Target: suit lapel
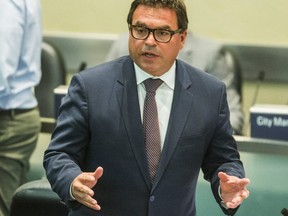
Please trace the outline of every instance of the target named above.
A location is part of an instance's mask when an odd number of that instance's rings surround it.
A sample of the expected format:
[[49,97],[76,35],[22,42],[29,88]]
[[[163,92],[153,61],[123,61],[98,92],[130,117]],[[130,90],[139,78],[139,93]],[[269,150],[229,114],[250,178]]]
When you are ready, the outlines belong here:
[[147,164],[145,152],[145,148],[142,124],[140,111],[135,72],[132,60],[128,58],[123,62],[122,73],[122,78],[118,80],[117,92],[117,96],[126,129],[133,153],[135,154],[135,158],[137,162],[143,176],[148,187],[151,188],[151,186]]
[[166,136],[160,162],[156,176],[155,182],[153,186],[153,190],[156,187],[168,164],[176,147],[184,127],[190,111],[193,99],[193,95],[191,91],[191,81],[183,65],[178,62],[176,72],[176,76],[174,93],[169,122],[166,134]]

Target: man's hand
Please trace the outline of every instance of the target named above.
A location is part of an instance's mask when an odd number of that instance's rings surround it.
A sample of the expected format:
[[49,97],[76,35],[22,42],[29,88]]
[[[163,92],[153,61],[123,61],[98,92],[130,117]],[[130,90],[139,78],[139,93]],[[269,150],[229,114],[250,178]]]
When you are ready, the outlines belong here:
[[80,203],[81,203],[86,206],[95,210],[100,210],[101,208],[100,206],[94,198],[93,200],[94,192],[92,189],[96,184],[98,180],[103,174],[103,169],[102,167],[98,167],[95,171],[96,172],[84,172],[77,176],[73,181],[71,187],[71,191],[75,199]]
[[220,185],[221,195],[224,203],[225,203],[227,208],[231,208],[233,209],[237,207],[242,203],[244,199],[248,198],[249,194],[249,192],[246,187],[250,182],[249,178],[245,178],[241,179],[237,177],[228,175],[224,172],[220,172],[219,171],[218,176],[220,180]]

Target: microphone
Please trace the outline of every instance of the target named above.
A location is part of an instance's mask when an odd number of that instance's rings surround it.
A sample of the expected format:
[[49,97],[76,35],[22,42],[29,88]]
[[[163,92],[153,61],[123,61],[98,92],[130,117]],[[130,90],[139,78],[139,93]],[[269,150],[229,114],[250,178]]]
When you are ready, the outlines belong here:
[[83,71],[85,68],[86,70],[87,64],[86,62],[82,62],[79,67],[78,70],[78,72]]
[[262,83],[265,77],[265,73],[266,75],[265,71],[261,70],[262,71],[259,71],[257,80],[257,84],[256,88],[252,102],[251,107],[254,105],[255,105],[257,98],[260,86]]
[[282,215],[284,216],[288,216],[288,210],[285,208],[284,207],[281,211]]

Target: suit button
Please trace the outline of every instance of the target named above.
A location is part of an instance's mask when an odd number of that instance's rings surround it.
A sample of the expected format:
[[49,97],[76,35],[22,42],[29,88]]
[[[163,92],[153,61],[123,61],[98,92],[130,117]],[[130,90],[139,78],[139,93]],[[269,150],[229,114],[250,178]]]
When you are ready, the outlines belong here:
[[155,200],[155,196],[151,196],[150,198],[150,202],[154,202]]

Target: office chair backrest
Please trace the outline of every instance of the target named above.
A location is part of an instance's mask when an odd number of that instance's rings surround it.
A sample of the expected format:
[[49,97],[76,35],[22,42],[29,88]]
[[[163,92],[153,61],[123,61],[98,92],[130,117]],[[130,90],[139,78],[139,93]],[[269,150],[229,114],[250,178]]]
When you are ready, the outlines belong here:
[[62,55],[51,45],[46,42],[42,42],[42,48],[41,59],[42,77],[39,85],[35,89],[35,94],[38,101],[40,113],[40,117],[50,118],[54,118],[55,115],[54,110],[54,95],[53,91],[57,86],[66,84],[66,73],[65,64]]
[[11,211],[10,216],[68,216],[69,211],[66,205],[61,201],[59,197],[56,193],[52,191],[51,187],[47,179],[40,179],[42,180],[37,180],[29,182],[19,187],[14,194],[11,206]]

